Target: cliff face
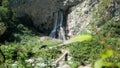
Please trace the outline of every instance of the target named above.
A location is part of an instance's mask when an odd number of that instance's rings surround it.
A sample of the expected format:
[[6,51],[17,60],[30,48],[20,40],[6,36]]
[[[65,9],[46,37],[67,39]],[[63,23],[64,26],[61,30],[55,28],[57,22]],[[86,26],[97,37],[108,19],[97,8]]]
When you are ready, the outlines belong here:
[[101,0],[14,0],[10,0],[11,7],[17,12],[17,16],[20,17],[24,16],[26,14],[30,16],[33,21],[34,26],[40,30],[42,32],[46,32],[50,33],[50,32],[54,26],[54,18],[53,14],[59,11],[63,11],[65,19],[66,19],[65,21],[67,25],[66,26],[66,34],[69,36],[71,36],[79,34],[83,32],[91,33],[91,26],[87,26],[89,25],[89,22],[85,20],[85,18],[89,19],[91,22],[95,22],[96,26],[98,29],[105,23],[110,20],[114,17],[116,17],[120,15],[120,1],[118,0],[105,0],[107,1]]
[[91,22],[95,24],[96,24],[97,29],[99,30],[102,26],[103,25],[109,21],[114,18],[118,18],[116,19],[119,20],[118,24],[119,22],[120,24],[120,0],[105,0],[107,1],[103,0],[86,0],[76,6],[74,6],[71,8],[69,10],[70,13],[68,14],[67,21],[68,30],[69,30],[68,34],[69,36],[76,35],[82,33],[92,33],[92,28],[94,28],[90,26],[92,25],[88,24]]
[[37,28],[42,32],[46,32],[44,31],[48,32],[46,31],[50,32],[54,25],[53,20],[53,15],[54,13],[59,11],[60,10],[64,11],[70,6],[78,3],[78,0],[21,0],[23,1],[19,0],[17,0],[13,1],[15,0],[10,0],[10,2],[12,9],[16,11],[17,12],[17,16],[20,17],[24,16],[26,14],[30,16],[33,21],[33,22],[36,27]]

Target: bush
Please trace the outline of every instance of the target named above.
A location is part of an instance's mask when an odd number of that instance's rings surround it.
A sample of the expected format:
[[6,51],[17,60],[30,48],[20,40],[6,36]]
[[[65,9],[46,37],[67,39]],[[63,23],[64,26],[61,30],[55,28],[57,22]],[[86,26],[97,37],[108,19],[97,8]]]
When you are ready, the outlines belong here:
[[9,15],[9,11],[8,8],[2,7],[4,6],[0,6],[0,18],[1,20],[0,21],[3,21],[8,20],[9,16],[7,15]]
[[97,58],[96,54],[97,56],[100,51],[101,49],[102,51],[103,46],[102,46],[96,41],[92,41],[94,40],[90,41],[84,41],[80,43],[77,43],[71,44],[70,49],[70,53],[73,58],[74,61],[77,61],[83,63],[86,61],[93,60],[95,60]]
[[6,32],[6,27],[4,23],[2,22],[0,22],[0,37],[3,33],[4,35],[5,30]]
[[[73,61],[78,62],[80,62],[80,64],[86,64],[86,61],[90,63],[91,64],[93,64],[97,59],[101,58],[101,54],[102,54],[105,49],[106,51],[106,47],[102,44],[101,45],[101,41],[98,41],[100,40],[95,37],[94,40],[89,41],[85,41],[77,43],[70,44],[69,51],[70,49],[70,53],[73,58]],[[119,43],[118,40],[120,39],[116,38],[105,38],[106,42],[107,45],[105,46],[111,46],[113,50],[120,52],[118,51],[120,51],[119,46],[117,43]],[[119,61],[120,62],[119,58],[118,58],[113,57],[109,58],[109,60],[112,59],[112,62],[117,62],[115,61],[116,59],[118,63]]]
[[116,20],[120,17],[115,17],[109,21],[105,24],[101,30],[101,31],[104,36],[113,37],[117,37],[115,38],[120,37],[120,28],[119,30],[120,26],[120,23],[119,25],[120,21],[118,21]]

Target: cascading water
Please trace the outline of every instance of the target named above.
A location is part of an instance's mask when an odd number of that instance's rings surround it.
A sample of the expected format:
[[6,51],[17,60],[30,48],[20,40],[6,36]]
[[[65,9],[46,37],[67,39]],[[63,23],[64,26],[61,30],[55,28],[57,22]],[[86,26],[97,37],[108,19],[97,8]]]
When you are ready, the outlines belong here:
[[58,20],[58,12],[54,13],[54,27],[50,34],[50,37],[55,38],[56,38],[56,34],[58,25],[57,26]]
[[62,26],[63,26],[63,14],[64,13],[60,12],[60,25],[59,29],[60,29],[58,34],[58,38],[64,41],[66,40],[65,33],[65,32]]
[[63,12],[61,11],[57,11],[59,12],[54,13],[54,27],[50,34],[50,37],[55,38],[57,38],[64,41],[66,40],[64,28],[63,30]]

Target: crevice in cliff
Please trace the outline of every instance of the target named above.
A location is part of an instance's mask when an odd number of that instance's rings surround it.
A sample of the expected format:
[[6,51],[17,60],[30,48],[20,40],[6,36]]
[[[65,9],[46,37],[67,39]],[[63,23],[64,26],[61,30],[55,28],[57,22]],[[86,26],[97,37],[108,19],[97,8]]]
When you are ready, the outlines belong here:
[[72,6],[70,6],[65,9],[67,10],[64,10],[64,16],[65,28],[65,33],[67,41],[69,38],[70,40],[70,36],[68,36],[69,31],[67,23],[68,18],[68,14],[71,12],[69,11]]

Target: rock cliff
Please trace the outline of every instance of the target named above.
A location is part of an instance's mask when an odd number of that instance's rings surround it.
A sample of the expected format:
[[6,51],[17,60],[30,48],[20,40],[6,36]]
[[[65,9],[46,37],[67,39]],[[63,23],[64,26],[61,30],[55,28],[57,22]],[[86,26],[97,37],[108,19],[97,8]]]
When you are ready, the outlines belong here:
[[[116,17],[120,15],[120,1],[118,0],[86,0],[14,0],[10,0],[11,7],[16,11],[18,17],[21,17],[25,15],[26,14],[30,16],[33,21],[35,27],[39,29],[41,32],[46,33],[50,33],[54,26],[54,13],[58,12],[59,11],[63,11],[64,17],[64,22],[66,23],[65,27],[66,33],[66,35],[71,36],[86,32],[89,33],[91,33],[91,26],[88,26],[91,21],[92,22],[93,22],[98,26],[96,26],[98,29],[105,23],[110,20],[114,17]],[[89,22],[85,20],[85,18],[91,20]]]
[[69,29],[68,35],[73,36],[71,35],[76,35],[82,33],[87,33],[85,32],[90,33],[93,31],[91,30],[92,28],[90,24],[91,21],[92,23],[96,24],[97,29],[100,29],[102,25],[103,25],[107,22],[111,20],[112,18],[117,17],[120,21],[120,0],[106,0],[108,1],[102,0],[86,0],[76,6],[74,6],[71,8],[69,10],[70,13],[68,14],[67,21],[67,25],[68,31]]
[[53,20],[53,15],[54,13],[59,11],[60,10],[64,11],[70,6],[74,5],[78,3],[78,0],[21,0],[23,1],[19,0],[17,0],[13,1],[15,0],[10,0],[10,4],[12,8],[17,14],[18,17],[21,17],[25,15],[26,14],[30,16],[33,21],[33,22],[37,29],[38,28],[41,32],[45,32],[45,31],[49,33],[50,33],[50,32],[52,29],[54,25]]

